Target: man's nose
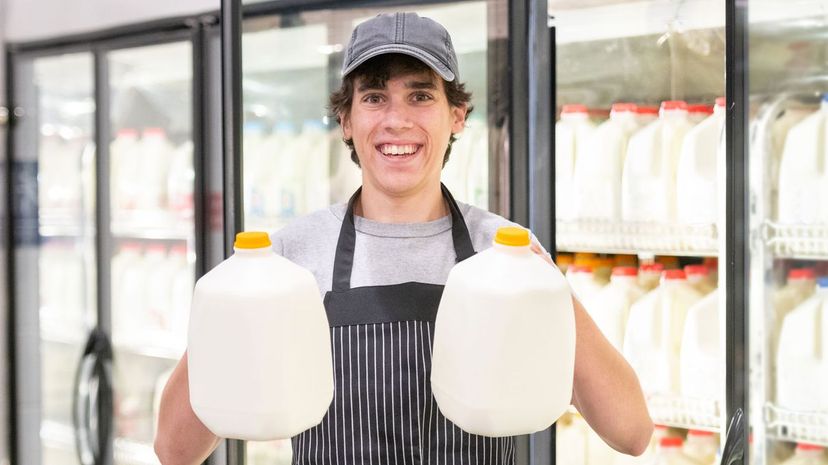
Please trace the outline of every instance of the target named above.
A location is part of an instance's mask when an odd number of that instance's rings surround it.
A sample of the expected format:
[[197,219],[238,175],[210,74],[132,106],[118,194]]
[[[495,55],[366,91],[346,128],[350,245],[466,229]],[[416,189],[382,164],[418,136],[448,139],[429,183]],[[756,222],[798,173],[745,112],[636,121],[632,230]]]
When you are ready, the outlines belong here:
[[391,130],[399,130],[408,129],[414,126],[413,125],[407,107],[404,102],[396,102],[392,101],[388,106],[385,121],[386,129]]

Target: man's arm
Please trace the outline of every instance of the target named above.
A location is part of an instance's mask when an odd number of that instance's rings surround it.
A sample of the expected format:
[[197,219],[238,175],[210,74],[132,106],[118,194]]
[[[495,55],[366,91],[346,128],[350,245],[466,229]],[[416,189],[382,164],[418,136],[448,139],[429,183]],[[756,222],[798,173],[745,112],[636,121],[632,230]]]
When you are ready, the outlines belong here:
[[171,375],[163,391],[159,410],[158,429],[154,444],[155,453],[163,465],[200,465],[212,452],[219,445],[220,439],[206,428],[193,411],[190,403],[188,373],[187,354],[185,353]]
[[[575,367],[572,402],[592,429],[609,445],[614,449],[625,454],[639,456],[647,449],[654,427],[637,376],[630,365],[605,337],[578,300],[573,296],[576,330],[576,342]],[[537,254],[554,266],[552,259],[537,242],[533,242],[531,248]]]

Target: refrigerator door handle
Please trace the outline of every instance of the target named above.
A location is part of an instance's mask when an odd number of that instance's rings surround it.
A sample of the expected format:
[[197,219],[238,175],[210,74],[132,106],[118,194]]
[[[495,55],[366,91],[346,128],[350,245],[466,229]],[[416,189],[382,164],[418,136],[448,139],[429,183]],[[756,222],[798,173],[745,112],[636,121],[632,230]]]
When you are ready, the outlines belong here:
[[742,409],[738,408],[731,419],[727,430],[726,439],[722,452],[721,465],[730,465],[743,463],[745,456],[745,442],[744,438],[745,430],[745,423]]
[[77,370],[73,392],[73,421],[76,446],[79,460],[82,465],[101,465],[105,456],[103,452],[107,450],[112,426],[112,388],[110,364],[112,357],[111,347],[105,333],[96,327],[91,333],[87,342]]

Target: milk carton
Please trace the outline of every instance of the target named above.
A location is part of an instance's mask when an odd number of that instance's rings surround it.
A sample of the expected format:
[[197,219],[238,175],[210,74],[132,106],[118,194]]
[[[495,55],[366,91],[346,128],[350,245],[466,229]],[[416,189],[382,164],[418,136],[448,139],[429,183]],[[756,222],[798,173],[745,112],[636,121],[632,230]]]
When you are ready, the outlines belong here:
[[719,151],[720,143],[724,136],[725,110],[725,98],[719,98],[712,113],[687,133],[682,146],[678,162],[676,183],[677,219],[680,223],[691,224],[715,224],[717,219],[717,178],[718,157],[725,155]]
[[575,218],[575,212],[573,198],[574,176],[577,159],[586,154],[590,138],[595,127],[590,120],[587,108],[582,105],[563,105],[561,116],[555,127],[555,189],[556,200],[555,205],[557,218],[563,220],[571,220]]
[[654,465],[697,465],[699,464],[689,457],[682,451],[683,441],[680,437],[665,437],[660,440],[659,446],[657,449]]
[[718,291],[714,291],[688,308],[680,350],[680,390],[682,395],[686,397],[715,400],[720,399],[724,384],[722,378],[723,352],[720,345],[720,325],[721,311]]
[[333,398],[333,371],[329,325],[315,279],[309,271],[276,254],[266,233],[250,232],[237,235],[233,255],[199,279],[194,290],[188,340],[189,393],[192,409],[205,426],[218,436],[249,440],[265,440],[289,438],[319,423],[328,410]]
[[785,317],[782,326],[776,360],[777,400],[779,406],[792,410],[809,412],[820,411],[828,411],[828,359],[823,346],[828,339],[828,301],[828,277],[823,277],[818,280],[818,288],[815,294],[798,306]]
[[449,273],[435,322],[431,380],[434,397],[442,413],[460,428],[470,433],[496,437],[530,433],[547,428],[569,408],[572,393],[575,349],[575,324],[571,293],[565,279],[556,268],[545,262],[530,250],[529,231],[522,228],[506,227],[498,230],[492,247],[455,265]]
[[664,268],[663,264],[657,263],[644,263],[639,266],[638,283],[639,285],[646,293],[656,288],[660,281]]
[[702,264],[700,265],[688,265],[684,267],[684,269],[688,282],[695,288],[704,295],[709,293],[716,289],[716,282],[711,279],[710,271],[708,267]]
[[687,432],[687,437],[682,449],[685,455],[694,460],[700,465],[714,465],[717,463],[716,458],[718,450],[718,441],[715,434],[711,432],[691,429]]
[[688,308],[702,298],[700,293],[687,283],[686,276],[682,270],[665,270],[660,286],[647,294],[631,306],[624,339],[624,355],[637,373],[645,394],[675,394],[679,392],[679,380],[680,352],[683,332]]
[[635,112],[635,105],[627,103],[616,103],[612,107],[609,119],[597,127],[592,137],[588,140],[587,149],[577,157],[574,172],[574,205],[576,217],[582,219],[617,221],[621,219],[621,176],[629,138],[639,127]]
[[824,447],[817,445],[802,443],[798,443],[793,456],[780,465],[824,465],[828,464],[828,459],[825,454]]
[[648,222],[669,223],[675,220],[676,193],[675,188],[677,164],[685,136],[692,126],[687,117],[686,103],[679,101],[669,101],[662,104],[659,119],[640,130],[631,137],[623,169],[622,184],[622,220],[630,222]]
[[820,110],[809,116],[791,128],[786,139],[779,170],[778,213],[779,222],[785,224],[828,224],[828,146],[825,139],[828,138],[828,93],[823,98]]
[[637,269],[633,267],[615,267],[613,272],[610,283],[599,291],[589,304],[590,313],[596,324],[617,350],[623,351],[623,340],[630,306],[644,295],[644,290],[638,286],[637,275]]

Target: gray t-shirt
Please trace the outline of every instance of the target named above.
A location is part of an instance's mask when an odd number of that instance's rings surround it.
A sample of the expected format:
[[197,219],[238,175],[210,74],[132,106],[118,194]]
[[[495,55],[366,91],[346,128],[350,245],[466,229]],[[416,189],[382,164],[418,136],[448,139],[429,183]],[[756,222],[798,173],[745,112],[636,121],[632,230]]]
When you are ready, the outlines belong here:
[[[445,285],[450,269],[456,263],[451,231],[451,217],[448,215],[436,220],[422,223],[382,223],[355,216],[356,237],[351,287],[377,286],[414,282]],[[274,250],[279,254],[311,271],[317,280],[322,295],[331,290],[333,269],[336,247],[347,204],[339,203],[295,220],[271,236]],[[479,208],[457,202],[467,225],[475,251],[479,252],[490,247],[497,228],[516,225],[502,217]]]

